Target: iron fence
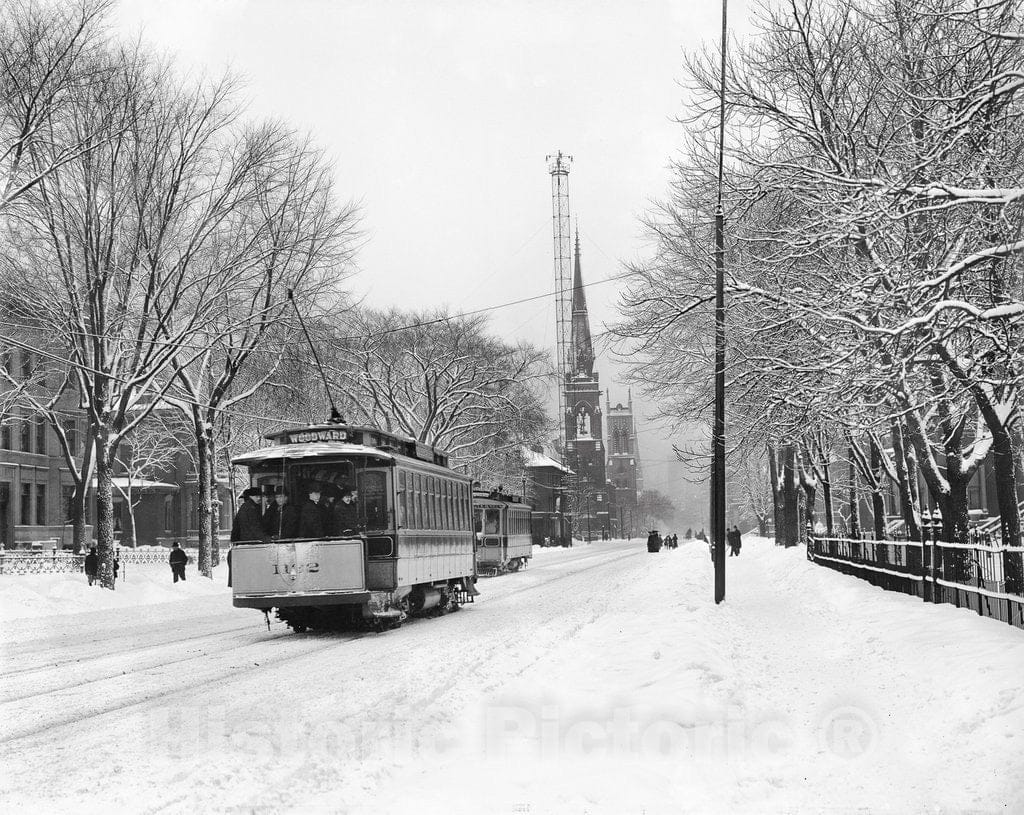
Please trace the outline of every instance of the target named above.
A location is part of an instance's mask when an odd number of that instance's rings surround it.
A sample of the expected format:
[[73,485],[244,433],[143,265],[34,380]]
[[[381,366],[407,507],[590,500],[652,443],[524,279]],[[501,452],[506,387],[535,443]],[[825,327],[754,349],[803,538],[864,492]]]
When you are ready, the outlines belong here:
[[974,610],[980,615],[994,618],[1024,629],[1024,546],[1001,546],[990,539],[979,539],[966,543],[935,541],[882,541],[844,538],[810,537],[807,549],[808,558],[816,563],[863,579],[884,589],[910,594],[932,603],[945,603]]
[[84,554],[77,555],[72,553],[59,551],[47,553],[24,551],[8,551],[0,551],[0,574],[13,575],[82,572],[84,568]]

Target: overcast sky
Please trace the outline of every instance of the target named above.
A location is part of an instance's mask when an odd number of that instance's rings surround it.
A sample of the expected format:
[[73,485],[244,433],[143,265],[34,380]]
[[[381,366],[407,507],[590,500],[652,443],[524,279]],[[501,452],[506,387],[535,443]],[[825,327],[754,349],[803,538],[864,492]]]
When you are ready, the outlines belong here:
[[[481,309],[554,290],[551,189],[545,156],[558,151],[571,155],[570,206],[579,224],[585,282],[596,283],[621,273],[622,263],[645,254],[639,219],[651,201],[666,195],[669,162],[682,133],[672,118],[685,113],[684,92],[679,85],[683,55],[720,36],[720,4],[695,0],[560,0],[501,2],[486,0],[320,0],[121,0],[116,23],[122,34],[138,36],[191,72],[217,75],[228,69],[244,79],[253,115],[278,117],[311,134],[336,163],[339,194],[361,203],[368,235],[353,286],[371,305],[422,308],[447,305],[454,311]],[[638,421],[646,484],[701,512],[704,492],[682,482],[682,469],[672,464],[669,434],[645,419],[641,408]],[[492,330],[510,339],[522,338],[553,350],[555,329],[553,298],[493,311]],[[611,282],[590,286],[587,293],[594,333],[614,320],[618,286]],[[627,400],[606,357],[596,365],[614,403]],[[729,20],[743,25],[746,4],[732,0]]]

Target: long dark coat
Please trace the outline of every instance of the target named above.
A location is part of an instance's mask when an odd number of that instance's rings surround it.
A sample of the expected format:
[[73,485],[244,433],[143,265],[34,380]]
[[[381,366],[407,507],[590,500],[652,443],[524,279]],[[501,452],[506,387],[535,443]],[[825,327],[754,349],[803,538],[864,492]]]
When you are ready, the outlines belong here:
[[346,503],[341,498],[333,505],[333,529],[336,534],[341,534],[346,530],[356,530],[358,522],[358,508],[356,502]]
[[307,499],[300,509],[299,524],[299,537],[306,538],[319,538],[324,537],[324,528],[323,509],[320,504],[311,500]]
[[275,503],[270,506],[263,517],[263,528],[267,535],[279,539],[288,539],[298,537],[299,529],[299,510],[289,502],[280,507]]
[[90,553],[84,558],[84,572],[88,575],[96,575],[98,572],[99,560],[98,555]]
[[268,538],[263,529],[260,511],[256,504],[245,497],[234,519],[231,538],[233,542],[266,542]]
[[176,565],[183,566],[187,564],[188,557],[186,552],[180,548],[170,550],[169,558],[169,562],[172,567]]

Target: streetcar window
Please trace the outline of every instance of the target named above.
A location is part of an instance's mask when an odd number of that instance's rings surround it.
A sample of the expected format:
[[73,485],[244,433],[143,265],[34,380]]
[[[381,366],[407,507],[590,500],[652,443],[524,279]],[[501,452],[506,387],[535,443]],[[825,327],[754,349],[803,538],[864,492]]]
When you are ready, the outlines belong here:
[[443,482],[444,491],[444,505],[445,529],[449,530],[453,530],[452,503],[452,483],[447,480]]
[[484,534],[499,534],[500,526],[500,510],[496,508],[486,508],[484,518]]
[[360,510],[359,515],[364,521],[366,528],[370,530],[377,530],[389,528],[388,518],[387,485],[386,472],[382,470],[367,470],[359,473],[358,489]]
[[422,476],[417,473],[413,475],[414,481],[414,499],[413,503],[414,519],[414,525],[418,530],[423,528]]
[[403,470],[398,473],[399,482],[398,483],[398,513],[397,526],[402,527],[407,527],[409,523],[407,511],[407,473]]

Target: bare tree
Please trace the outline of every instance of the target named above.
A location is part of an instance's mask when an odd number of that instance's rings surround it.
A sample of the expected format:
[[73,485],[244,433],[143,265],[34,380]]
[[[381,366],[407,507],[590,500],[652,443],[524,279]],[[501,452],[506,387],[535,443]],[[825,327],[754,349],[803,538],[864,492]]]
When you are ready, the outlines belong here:
[[349,335],[335,343],[344,356],[331,362],[333,382],[352,416],[450,452],[453,465],[478,476],[483,482],[498,483],[510,474],[509,462],[515,462],[514,473],[522,475],[521,448],[545,437],[548,427],[540,388],[549,376],[546,354],[526,344],[510,345],[485,333],[486,323],[482,317],[453,317],[444,312],[406,314],[398,311],[376,312],[364,309],[353,315],[355,326],[342,329]]
[[[252,176],[260,157],[233,135],[237,114],[230,81],[192,86],[180,85],[166,68],[153,64],[134,49],[108,54],[100,80],[84,85],[65,107],[64,131],[99,133],[95,148],[68,161],[54,162],[62,141],[32,144],[28,152],[34,169],[52,168],[23,196],[10,225],[19,250],[16,271],[4,277],[10,291],[24,292],[27,311],[63,348],[88,423],[86,450],[95,455],[98,542],[101,584],[113,589],[112,480],[117,446],[149,413],[174,384],[174,367],[189,350],[198,357],[206,347],[203,331],[217,313],[219,299],[242,281],[246,269],[228,267],[213,276],[203,261],[213,251],[231,214],[247,204],[253,194]],[[67,456],[71,454],[58,422],[51,420]],[[78,506],[84,505],[84,481],[78,489]]]
[[[82,87],[96,80],[96,72],[102,70],[94,54],[102,44],[105,22],[113,0],[77,0],[69,4],[57,5],[34,0],[7,0],[0,8],[0,213],[57,168],[78,158],[108,136],[101,129],[65,130],[52,125],[69,114]],[[46,161],[40,164],[29,159],[32,146],[45,146]]]

